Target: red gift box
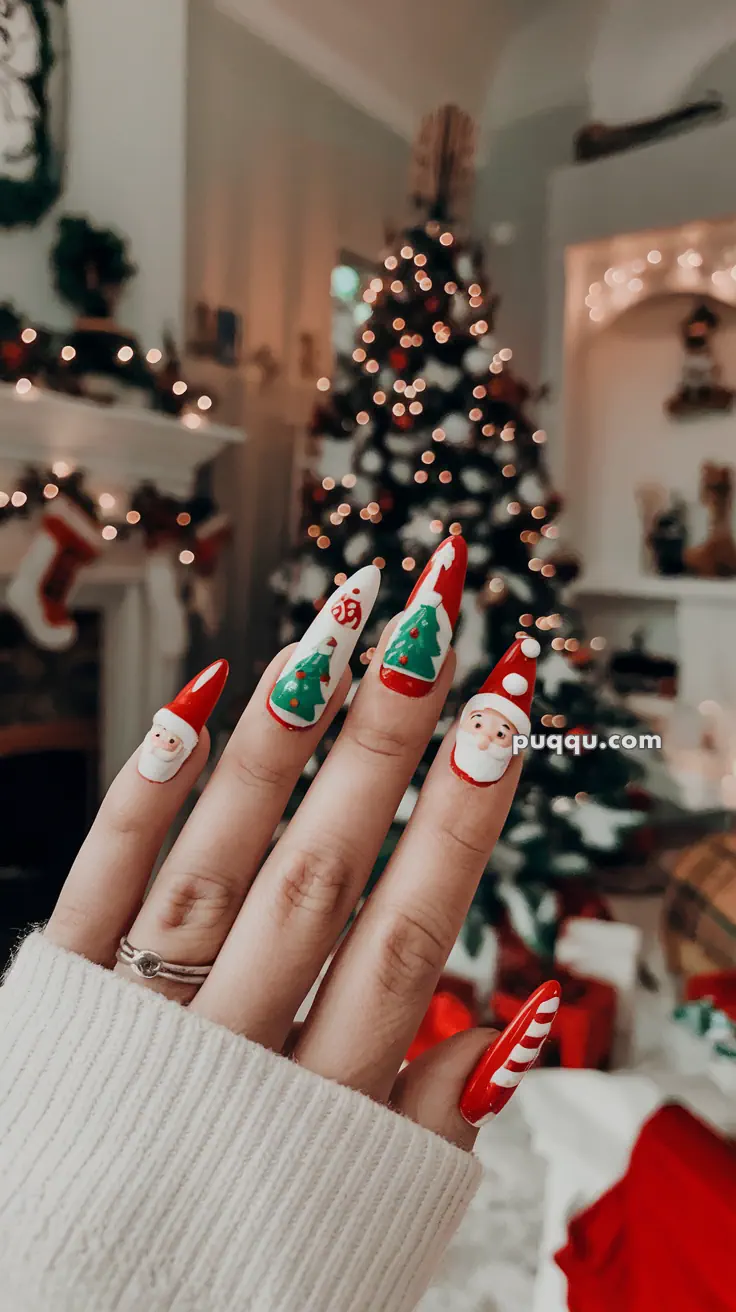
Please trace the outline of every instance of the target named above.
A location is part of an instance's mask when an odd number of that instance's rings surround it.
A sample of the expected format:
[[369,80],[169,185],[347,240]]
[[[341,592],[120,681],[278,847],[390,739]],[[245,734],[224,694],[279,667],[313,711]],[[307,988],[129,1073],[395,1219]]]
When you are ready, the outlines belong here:
[[475,1027],[478,1023],[477,1002],[472,982],[447,974],[441,977],[427,1012],[407,1054],[406,1060],[410,1061],[455,1034]]
[[[549,1043],[545,1045],[543,1052],[548,1060],[557,1047],[561,1066],[571,1069],[588,1068],[600,1068],[606,1065],[612,1047],[617,1000],[616,989],[607,983],[574,975],[569,971],[550,965],[544,969],[539,965],[540,976],[557,979],[562,988],[562,999]],[[496,1020],[505,1026],[512,1021],[529,995],[526,978],[521,990],[509,979],[491,998],[491,1011]]]

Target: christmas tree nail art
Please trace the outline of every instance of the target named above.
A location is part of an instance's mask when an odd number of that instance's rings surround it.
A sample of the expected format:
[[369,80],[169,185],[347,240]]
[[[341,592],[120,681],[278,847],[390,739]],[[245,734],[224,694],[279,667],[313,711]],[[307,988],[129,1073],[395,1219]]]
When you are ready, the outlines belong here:
[[381,576],[378,568],[372,565],[356,572],[328,599],[307,631],[276,682],[267,702],[268,709],[278,722],[290,729],[307,729],[318,721],[348,664],[377,597]]
[[451,643],[460,608],[467,564],[467,548],[464,540],[460,535],[447,538],[435,551],[412,593],[384,654],[380,675],[382,681],[387,687],[406,696],[417,698],[428,695],[438,676]]

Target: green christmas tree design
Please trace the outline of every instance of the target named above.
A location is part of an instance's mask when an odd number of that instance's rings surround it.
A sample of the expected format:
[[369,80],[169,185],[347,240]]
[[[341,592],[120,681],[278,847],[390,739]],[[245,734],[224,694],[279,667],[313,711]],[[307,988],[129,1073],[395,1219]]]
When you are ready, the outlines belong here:
[[384,664],[423,679],[434,680],[436,672],[433,660],[442,653],[438,640],[439,624],[436,607],[424,604],[409,614],[397,627],[384,657]]
[[312,724],[316,718],[317,709],[325,703],[324,690],[330,679],[330,665],[331,655],[317,649],[302,660],[289,671],[285,672],[277,682],[273,691],[271,699],[274,706]]

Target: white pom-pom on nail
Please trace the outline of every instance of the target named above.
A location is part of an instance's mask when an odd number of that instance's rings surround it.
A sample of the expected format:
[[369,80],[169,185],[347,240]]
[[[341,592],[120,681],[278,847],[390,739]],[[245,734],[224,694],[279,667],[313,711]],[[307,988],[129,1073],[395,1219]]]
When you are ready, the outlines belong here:
[[525,638],[521,644],[521,651],[524,656],[535,659],[539,656],[541,650],[539,642],[533,638]]
[[514,673],[510,673],[503,678],[502,684],[504,691],[514,696],[519,696],[526,692],[529,686],[526,678],[520,674]]

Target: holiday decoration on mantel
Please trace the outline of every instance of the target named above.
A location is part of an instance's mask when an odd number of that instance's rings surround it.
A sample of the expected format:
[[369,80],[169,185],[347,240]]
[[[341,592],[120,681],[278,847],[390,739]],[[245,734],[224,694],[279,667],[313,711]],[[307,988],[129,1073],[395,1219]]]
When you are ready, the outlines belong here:
[[731,577],[736,576],[736,546],[732,530],[733,472],[730,466],[720,466],[706,461],[701,468],[701,480],[700,499],[708,510],[709,518],[708,536],[702,544],[687,549],[684,554],[684,563],[688,572],[704,578]]
[[66,0],[2,0],[0,8],[0,99],[3,108],[0,117],[0,227],[9,228],[36,223],[58,198],[62,187],[66,146],[68,41]]
[[673,495],[666,507],[654,513],[651,526],[645,540],[651,552],[652,559],[657,573],[663,576],[678,576],[686,573],[685,552],[688,540],[687,507],[683,497]]
[[63,332],[51,331],[24,318],[11,304],[0,305],[0,382],[14,383],[19,396],[28,396],[35,386],[107,405],[116,403],[164,412],[191,428],[200,428],[213,409],[213,398],[188,385],[172,334],[163,332],[163,350],[153,347],[145,356],[136,337],[116,322],[117,307],[124,288],[136,272],[123,239],[111,230],[94,228],[85,217],[61,217],[56,241],[51,257],[56,292],[77,312],[74,328]]
[[[27,518],[40,512],[30,544],[7,591],[7,604],[37,645],[48,650],[65,650],[76,641],[77,628],[68,608],[69,595],[81,571],[93,562],[119,538],[142,532],[146,549],[145,579],[154,623],[158,626],[160,651],[175,658],[183,654],[187,641],[185,600],[191,613],[199,615],[207,633],[215,632],[220,618],[209,596],[220,555],[229,538],[229,523],[208,496],[196,496],[184,502],[161,494],[152,485],[143,485],[134,493],[124,519],[115,524],[104,493],[96,504],[85,490],[83,474],[59,463],[50,471],[27,470],[11,497],[0,490],[0,526],[12,517]],[[180,586],[181,566],[192,567],[193,582],[187,591]]]
[[679,419],[695,417],[710,413],[721,413],[732,408],[735,392],[721,384],[721,369],[714,356],[712,338],[719,325],[719,316],[705,303],[700,303],[684,322],[681,330],[685,355],[680,386],[676,394],[667,401],[665,408],[670,415]]
[[[415,804],[418,791],[453,716],[484,684],[493,665],[520,636],[538,669],[531,725],[550,732],[615,732],[637,721],[598,690],[594,669],[604,640],[583,643],[579,619],[565,601],[565,590],[576,578],[580,563],[561,549],[556,518],[562,506],[544,461],[546,434],[532,417],[540,395],[513,374],[512,353],[493,330],[497,299],[489,287],[483,250],[456,221],[458,204],[466,207],[474,124],[457,109],[448,108],[425,120],[410,184],[417,217],[383,249],[379,273],[369,272],[363,296],[365,315],[348,350],[338,356],[333,379],[321,378],[311,432],[322,457],[305,475],[300,542],[273,579],[285,643],[301,638],[332,592],[360,568],[374,563],[383,573],[382,588],[351,663],[356,680],[366,666],[387,620],[408,608],[390,642],[380,676],[387,685],[419,692],[435,675],[456,604],[443,555],[423,596],[417,584],[443,537],[467,542],[467,582],[454,643],[458,661],[456,679],[440,723],[408,789],[373,873],[378,878]],[[504,832],[483,880],[468,927],[468,947],[481,945],[476,923],[497,921],[508,899],[521,928],[541,954],[552,954],[560,902],[548,896],[551,883],[581,876],[602,856],[613,862],[625,827],[634,824],[625,787],[641,770],[624,752],[531,752]],[[327,653],[317,648],[303,681],[317,713]],[[333,726],[315,751],[320,764],[337,734]],[[295,805],[314,774],[314,760],[295,792]],[[278,694],[284,706],[301,694],[286,685]],[[538,929],[549,909],[551,924]]]
[[609,665],[609,672],[613,689],[623,697],[635,693],[640,693],[665,697],[675,697],[677,692],[678,665],[669,657],[657,656],[646,650],[644,629],[638,629],[632,636],[630,648],[612,653]]

